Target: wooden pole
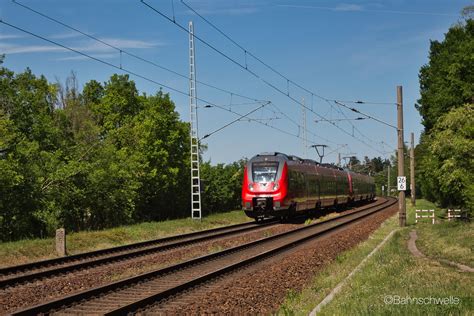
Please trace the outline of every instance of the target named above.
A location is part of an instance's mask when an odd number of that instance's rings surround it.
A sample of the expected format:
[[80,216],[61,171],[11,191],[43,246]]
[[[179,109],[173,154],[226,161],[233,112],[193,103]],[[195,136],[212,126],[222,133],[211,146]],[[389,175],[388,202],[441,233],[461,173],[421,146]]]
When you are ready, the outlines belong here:
[[[398,176],[400,177],[404,176],[404,138],[403,131],[404,133],[403,124],[403,101],[402,86],[397,86],[397,118],[398,150]],[[399,194],[399,223],[401,227],[406,226],[406,210],[405,191],[400,189]]]
[[389,162],[387,173],[388,172],[387,178],[388,176],[387,183],[387,197],[390,196],[391,191],[390,190],[390,172],[391,166]]
[[414,134],[412,131],[411,136],[411,141],[410,160],[410,174],[411,194],[411,202],[412,206],[416,206],[416,196],[415,177],[415,165],[414,146]]

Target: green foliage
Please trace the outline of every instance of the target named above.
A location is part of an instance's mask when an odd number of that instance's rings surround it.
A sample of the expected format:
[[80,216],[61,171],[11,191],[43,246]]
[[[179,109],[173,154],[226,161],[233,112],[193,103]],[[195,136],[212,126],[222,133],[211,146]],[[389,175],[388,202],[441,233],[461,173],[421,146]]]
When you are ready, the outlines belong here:
[[0,240],[15,238],[21,235],[25,236],[40,235],[44,232],[44,226],[40,221],[51,222],[51,219],[44,218],[38,212],[43,209],[42,190],[47,172],[58,163],[58,159],[63,154],[59,149],[61,142],[61,132],[57,127],[55,123],[54,104],[56,100],[54,87],[48,83],[44,77],[36,78],[28,68],[24,73],[16,75],[12,72],[4,68],[0,68],[0,88],[1,94],[0,113],[1,147],[0,160],[1,169],[0,180]]
[[13,240],[18,238],[51,235],[60,225],[69,230],[99,229],[148,220],[156,220],[181,217],[188,215],[190,190],[189,179],[189,126],[181,121],[169,96],[159,92],[153,96],[139,95],[134,83],[125,75],[114,75],[103,85],[94,80],[86,84],[82,93],[78,89],[74,74],[67,80],[65,88],[58,84],[51,84],[43,77],[36,77],[29,69],[17,75],[5,68],[0,68],[0,178],[0,240]]
[[437,122],[429,136],[424,139],[425,153],[429,150],[429,154],[422,155],[421,175],[426,183],[424,185],[424,193],[438,202],[443,206],[452,207],[466,207],[471,210],[474,208],[474,154],[472,149],[474,148],[474,104],[466,104],[465,106],[451,110],[448,114],[444,116]]
[[202,202],[203,200],[203,209],[207,212],[211,213],[239,209],[241,202],[241,189],[243,176],[243,172],[246,161],[245,160],[241,160],[228,165],[220,164],[216,166],[211,166],[210,162],[206,162],[201,165],[201,174],[203,185]]
[[472,149],[474,144],[473,121],[474,85],[474,20],[469,18],[472,8],[467,7],[463,10],[466,21],[450,28],[442,42],[432,41],[430,49],[430,62],[420,69],[420,89],[421,97],[416,106],[422,116],[425,130],[416,149],[415,155],[417,159],[417,180],[422,196],[445,207],[457,207],[466,208],[472,211],[474,205],[473,198],[474,194],[473,163]]
[[469,19],[463,24],[459,24],[450,28],[442,42],[432,41],[431,44],[429,58],[429,63],[421,68],[419,76],[420,82],[420,91],[421,97],[416,106],[422,116],[424,125],[428,134],[430,132],[439,117],[447,113],[452,107],[459,107],[466,103],[474,103],[474,20]]
[[375,157],[369,160],[369,157],[365,156],[363,161],[360,161],[356,156],[352,156],[349,161],[348,166],[352,171],[369,175],[373,175],[383,171],[386,167],[386,166],[390,164],[389,160],[385,159],[385,160],[380,157]]

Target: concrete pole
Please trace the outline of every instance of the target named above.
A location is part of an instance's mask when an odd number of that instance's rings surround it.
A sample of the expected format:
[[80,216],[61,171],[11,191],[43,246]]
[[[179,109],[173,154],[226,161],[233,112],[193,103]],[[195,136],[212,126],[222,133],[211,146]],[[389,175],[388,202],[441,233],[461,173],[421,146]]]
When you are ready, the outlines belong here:
[[61,228],[56,230],[56,250],[57,254],[59,257],[63,257],[67,255],[66,240],[66,233],[64,228]]
[[337,164],[340,168],[341,166],[341,153],[338,153],[338,159]]
[[[404,140],[403,115],[403,101],[402,86],[397,86],[397,113],[398,151],[398,177],[404,176]],[[399,192],[399,221],[400,227],[406,226],[406,210],[405,191],[401,190]]]
[[411,136],[411,141],[410,160],[410,173],[411,193],[411,202],[412,206],[416,206],[416,196],[415,177],[415,165],[414,146],[414,134],[412,131]]

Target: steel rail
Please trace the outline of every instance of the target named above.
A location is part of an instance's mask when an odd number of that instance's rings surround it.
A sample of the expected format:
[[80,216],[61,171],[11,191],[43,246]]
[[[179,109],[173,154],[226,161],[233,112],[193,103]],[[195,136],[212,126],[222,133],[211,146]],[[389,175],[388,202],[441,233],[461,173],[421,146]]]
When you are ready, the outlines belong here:
[[[274,225],[279,222],[272,220],[258,223],[250,222],[227,226],[157,239],[126,245],[73,255],[67,257],[51,259],[0,269],[0,289],[5,287],[38,279],[53,276],[75,270],[83,269],[115,261],[124,260],[153,253],[167,250],[213,239],[224,237]],[[39,271],[33,271],[39,269],[47,269]],[[76,260],[81,262],[72,263]]]
[[[270,250],[265,251],[244,260],[220,268],[167,289],[137,300],[132,303],[112,310],[108,310],[106,314],[115,315],[128,313],[171,296],[221,275],[289,249],[309,240],[323,235],[351,224],[379,211],[386,209],[396,203],[397,199],[387,199],[382,203],[365,208],[351,211],[337,217],[265,238],[221,251],[189,260],[181,263],[133,277],[57,299],[38,305],[17,311],[12,315],[28,315],[42,313],[47,313],[90,299],[99,297],[104,294],[113,293],[122,289],[128,289],[164,276],[173,274],[186,269],[237,253],[273,242],[298,233],[309,231],[310,234],[289,242]],[[311,232],[315,227],[323,230]]]

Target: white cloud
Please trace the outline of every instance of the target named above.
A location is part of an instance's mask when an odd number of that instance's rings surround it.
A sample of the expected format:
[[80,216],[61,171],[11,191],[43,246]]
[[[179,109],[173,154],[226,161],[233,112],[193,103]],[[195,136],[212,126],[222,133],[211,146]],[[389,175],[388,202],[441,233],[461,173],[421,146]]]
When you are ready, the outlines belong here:
[[[62,52],[67,52],[67,49],[53,45],[21,45],[0,43],[0,53],[9,54],[35,53]],[[165,44],[149,41],[115,38],[104,38],[103,41],[122,50],[131,49],[151,49],[159,46],[163,46]],[[67,45],[75,50],[85,53],[92,54],[92,53],[101,54],[113,52],[117,52],[117,50],[94,40],[86,40],[78,42],[74,45]],[[87,57],[83,56],[81,57],[85,58]]]
[[281,7],[303,9],[308,9],[323,10],[345,12],[362,12],[385,13],[391,14],[414,15],[419,15],[442,16],[449,16],[458,17],[460,14],[450,13],[431,12],[417,11],[407,11],[395,10],[373,9],[368,9],[360,5],[352,4],[338,4],[337,6],[333,7],[306,5],[280,4],[275,5]]
[[70,32],[68,33],[62,33],[56,34],[49,36],[49,38],[54,39],[67,39],[76,38],[82,36],[80,33],[74,32]]
[[334,11],[362,11],[364,10],[363,6],[355,4],[347,4],[343,3],[338,5],[334,8]]
[[[262,5],[261,1],[257,2],[252,0],[235,0],[231,1],[227,0],[200,0],[188,1],[186,0],[185,3],[202,15],[240,15],[253,14],[259,11],[258,5]],[[190,10],[184,12],[189,15],[194,15],[194,13]]]
[[[310,5],[303,5],[283,4],[278,4],[275,6],[282,7],[290,8],[303,9],[315,9],[324,10],[337,11],[361,11],[363,8],[357,5],[347,5],[341,4],[335,7],[316,6]],[[350,10],[349,10],[349,6],[353,6],[357,6],[359,8],[356,10],[354,10],[354,7]]]
[[[81,55],[77,55],[73,56],[65,57],[55,59],[55,60],[60,61],[71,61],[86,60],[90,59],[88,57]],[[91,54],[90,56],[95,58],[102,59],[109,59],[116,58],[119,56],[116,54]]]
[[[220,8],[222,9],[217,8],[213,9],[209,8],[210,9],[201,9],[197,10],[198,13],[202,15],[236,15],[253,14],[259,11],[256,7],[242,7],[240,8]],[[188,11],[189,14],[195,14],[191,11]]]
[[142,49],[148,49],[153,48],[159,46],[164,46],[164,44],[162,43],[148,41],[136,40],[127,39],[113,38],[101,38],[101,40],[112,45],[123,49],[127,48]]
[[12,39],[16,39],[24,37],[20,35],[8,34],[0,34],[0,40]]
[[16,45],[0,44],[0,52],[3,54],[10,54],[33,53],[56,52],[62,52],[67,51],[63,48],[51,45]]

